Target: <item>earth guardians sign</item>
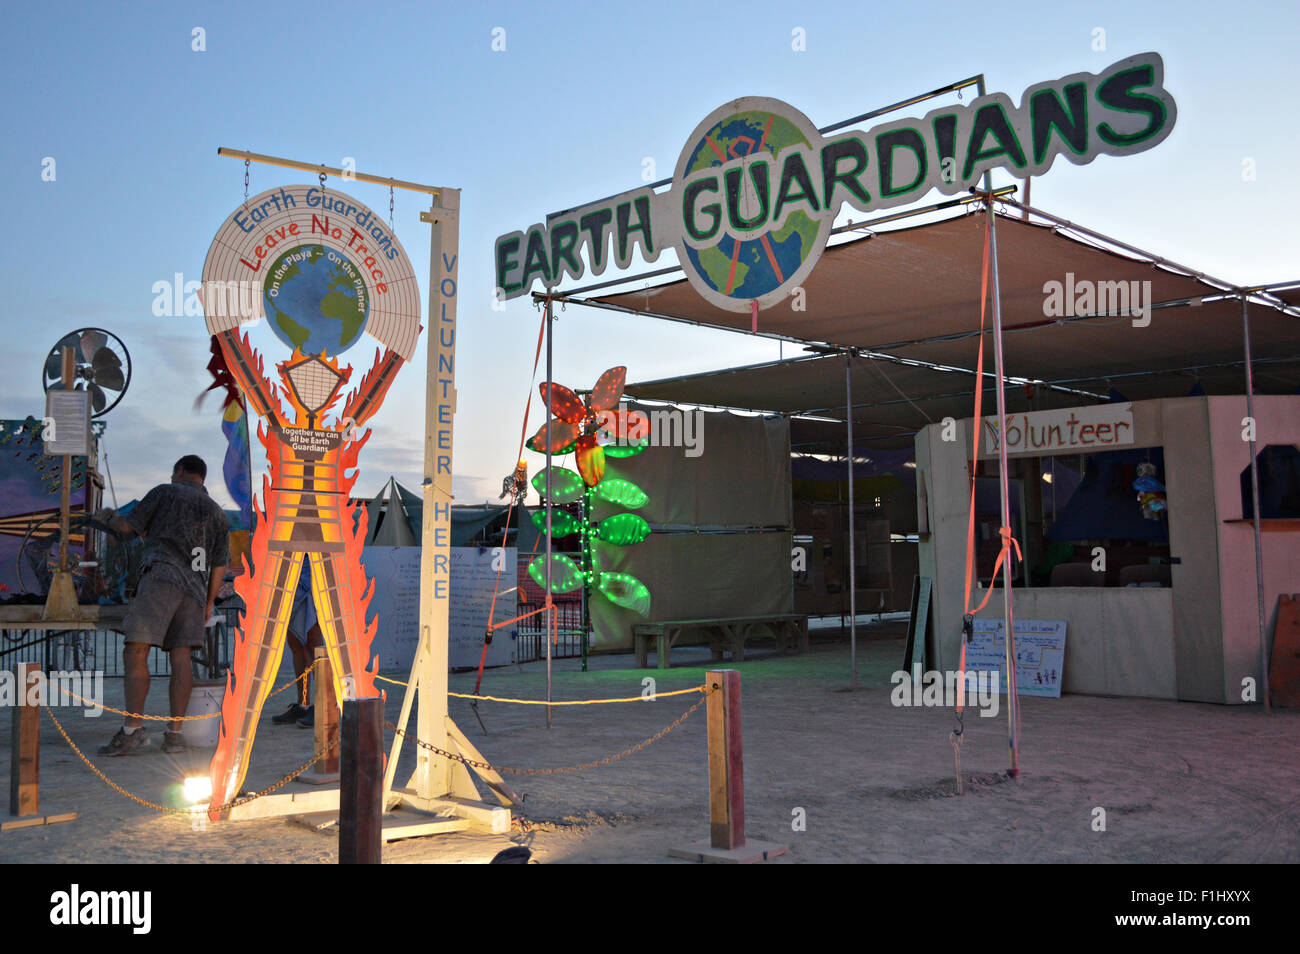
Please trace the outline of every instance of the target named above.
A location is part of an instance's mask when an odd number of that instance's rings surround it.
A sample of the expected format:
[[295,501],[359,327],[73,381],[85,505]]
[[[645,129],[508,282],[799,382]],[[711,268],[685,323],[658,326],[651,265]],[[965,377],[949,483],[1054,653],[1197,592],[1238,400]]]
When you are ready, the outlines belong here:
[[783,301],[815,266],[843,204],[864,212],[916,202],[933,188],[948,196],[971,189],[986,171],[998,167],[1021,179],[1045,174],[1059,154],[1080,165],[1102,155],[1124,156],[1152,148],[1168,136],[1176,119],[1176,103],[1163,86],[1163,61],[1157,53],[1145,53],[1116,63],[1098,74],[1080,73],[1029,87],[1017,107],[1003,92],[984,95],[966,105],[944,106],[918,119],[908,118],[824,138],[802,113],[777,99],[744,97],[715,110],[696,127],[677,163],[671,189],[658,193],[647,186],[554,216],[549,222],[499,236],[495,244],[495,278],[499,300],[524,296],[538,280],[548,289],[586,272],[600,275],[611,262],[627,268],[637,247],[648,263],[673,246],[687,277],[702,297],[727,311],[742,312]]

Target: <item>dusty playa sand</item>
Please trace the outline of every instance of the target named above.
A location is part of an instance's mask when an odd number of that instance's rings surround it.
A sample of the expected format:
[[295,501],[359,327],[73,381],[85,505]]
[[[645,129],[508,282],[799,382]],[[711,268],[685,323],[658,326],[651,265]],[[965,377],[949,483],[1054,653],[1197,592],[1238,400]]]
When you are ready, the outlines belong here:
[[[903,653],[896,623],[859,630],[859,691],[848,693],[848,639],[824,636],[805,657],[769,655],[761,643],[741,665],[748,837],[788,843],[791,852],[773,862],[1300,862],[1300,712],[1099,697],[1023,698],[1021,780],[1006,782],[1006,719],[968,716],[962,768],[974,782],[963,797],[954,797],[951,709],[894,708],[889,679]],[[689,863],[666,858],[667,849],[708,836],[704,708],[664,739],[615,765],[562,776],[508,778],[527,798],[510,837],[461,833],[389,843],[385,862],[482,863],[513,842],[530,845],[538,862]],[[159,815],[123,798],[94,777],[43,719],[41,807],[44,813],[79,812],[76,822],[0,834],[0,860],[10,862],[101,863],[335,862],[337,833],[316,833],[280,819],[214,824],[195,832],[188,820]],[[489,734],[485,736],[467,703],[452,700],[452,715],[488,759],[506,766],[553,767],[592,761],[627,748],[666,726],[698,698],[684,695],[647,703],[556,709],[551,731],[540,708],[480,703]],[[655,676],[660,691],[699,685],[709,664],[706,649],[678,650],[671,672],[635,670],[630,655],[592,658],[593,672],[581,673],[576,659],[555,662],[556,699],[640,695],[643,676]],[[119,784],[155,802],[188,771],[205,772],[209,751],[176,757],[154,750],[137,758],[105,759],[91,755],[121,724],[112,714],[89,720],[76,709],[56,710],[79,745]],[[311,755],[311,732],[268,722],[287,702],[284,692],[267,705],[246,789],[270,784]],[[490,671],[483,682],[486,694],[535,698],[545,695],[545,663]],[[7,728],[0,743],[0,788],[7,789],[10,755]],[[121,706],[121,680],[105,680],[107,703]],[[150,695],[150,712],[164,705],[165,685],[156,679]],[[389,684],[388,718],[395,719],[403,690]],[[452,676],[453,691],[473,691],[473,673]],[[1106,832],[1092,830],[1095,807],[1106,809]],[[805,810],[806,831],[791,830],[796,808]],[[409,744],[397,777],[408,777]]]

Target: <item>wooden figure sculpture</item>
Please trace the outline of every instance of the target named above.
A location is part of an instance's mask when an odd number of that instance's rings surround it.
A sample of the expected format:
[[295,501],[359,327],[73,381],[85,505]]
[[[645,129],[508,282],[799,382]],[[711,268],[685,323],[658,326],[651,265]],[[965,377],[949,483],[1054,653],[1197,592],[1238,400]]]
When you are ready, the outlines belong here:
[[[248,574],[237,580],[236,590],[246,606],[222,706],[221,735],[211,766],[213,820],[222,816],[221,807],[237,796],[246,773],[261,709],[278,671],[294,596],[306,560],[311,590],[339,699],[377,696],[371,652],[376,622],[365,622],[369,594],[361,556],[367,527],[365,511],[348,503],[360,451],[371,435],[360,430],[379,409],[398,371],[413,351],[420,330],[418,286],[403,250],[378,217],[354,200],[313,187],[295,186],[266,192],[237,210],[218,234],[204,267],[203,296],[209,331],[216,339],[250,414],[261,418],[257,433],[270,467],[255,513]],[[249,280],[256,281],[270,330],[293,348],[291,358],[277,364],[279,392],[264,375],[262,359],[238,326],[253,317],[229,306]],[[340,407],[335,407],[353,372],[333,356],[356,342],[363,329],[387,346]]]

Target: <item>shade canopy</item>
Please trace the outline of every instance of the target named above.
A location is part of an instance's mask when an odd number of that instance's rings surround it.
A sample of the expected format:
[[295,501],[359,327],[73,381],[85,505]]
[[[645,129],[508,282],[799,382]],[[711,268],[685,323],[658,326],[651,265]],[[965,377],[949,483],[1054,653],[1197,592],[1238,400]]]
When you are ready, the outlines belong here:
[[[1241,304],[1228,283],[1180,271],[1154,256],[1143,258],[1068,227],[997,214],[998,261],[1010,412],[1087,404],[1110,399],[1140,400],[1188,395],[1243,393],[1245,385]],[[922,225],[872,234],[828,248],[805,283],[799,311],[792,298],[758,315],[759,332],[819,347],[859,349],[870,354],[852,359],[855,439],[883,446],[910,446],[912,433],[929,422],[970,416],[979,341],[981,284],[986,228],[984,214],[965,214]],[[637,398],[845,419],[845,356],[812,357],[627,385],[627,393]],[[1300,315],[1252,302],[1249,315],[1255,392],[1292,394],[1300,385]],[[586,300],[596,306],[748,332],[751,316],[715,309],[683,279],[663,286]],[[1140,302],[1153,307],[1146,327],[1136,327],[1132,316],[1114,314],[1114,305]],[[792,444],[799,447],[826,429],[811,420],[792,427]],[[986,316],[986,375],[992,372],[990,317]],[[1272,295],[1289,304],[1300,304],[1300,292],[1285,289]],[[986,408],[993,409],[991,382],[986,376]],[[1054,288],[1065,311],[1053,314]],[[834,426],[842,447],[843,426]],[[1090,287],[1093,301],[1079,298]]]

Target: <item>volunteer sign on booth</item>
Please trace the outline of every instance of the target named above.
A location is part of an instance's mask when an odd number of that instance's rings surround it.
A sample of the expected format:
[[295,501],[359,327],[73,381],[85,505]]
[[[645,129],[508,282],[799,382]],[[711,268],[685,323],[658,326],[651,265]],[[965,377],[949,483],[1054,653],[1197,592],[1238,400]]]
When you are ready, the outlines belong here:
[[934,189],[950,196],[976,187],[985,171],[998,167],[1021,179],[1044,174],[1059,154],[1080,165],[1102,155],[1128,155],[1152,148],[1169,135],[1176,118],[1176,103],[1163,87],[1163,62],[1157,53],[1146,53],[1120,61],[1099,73],[1078,73],[1027,88],[1018,107],[1002,92],[930,111],[924,118],[893,121],[865,131],[848,131],[824,138],[802,112],[776,99],[747,96],[721,107],[700,123],[678,159],[671,189],[658,193],[646,186],[551,217],[551,221],[500,236],[494,245],[497,294],[503,300],[526,295],[537,282],[552,289],[565,278],[602,273],[611,263],[627,269],[637,251],[651,263],[668,247],[674,247],[689,281],[705,299],[725,310],[745,312],[785,300],[814,267],[843,204],[864,212],[912,203]]
[[[1126,403],[1024,413],[1007,413],[1006,418],[1006,451],[1010,456],[1043,455],[1074,451],[1091,452],[1135,443],[1132,405]],[[997,416],[983,418],[981,456],[994,457],[998,455],[999,429]]]

